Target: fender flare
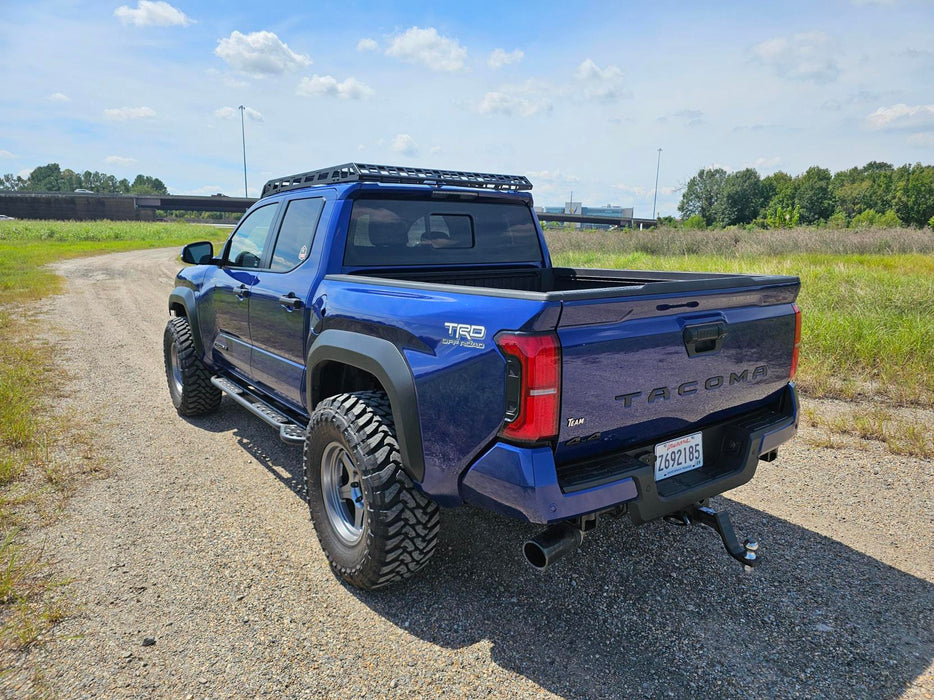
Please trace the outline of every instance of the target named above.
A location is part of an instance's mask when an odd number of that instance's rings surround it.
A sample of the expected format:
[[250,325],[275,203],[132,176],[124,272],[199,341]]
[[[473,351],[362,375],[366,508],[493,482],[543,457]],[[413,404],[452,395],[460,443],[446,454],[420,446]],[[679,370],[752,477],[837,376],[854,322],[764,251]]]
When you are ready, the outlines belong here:
[[197,306],[193,290],[185,287],[177,287],[170,293],[168,305],[170,314],[173,306],[180,305],[184,308],[186,317],[188,318],[191,329],[192,337],[193,342],[198,353],[204,358],[205,353],[200,333],[200,326],[198,322],[198,317]]
[[310,413],[320,399],[321,367],[324,362],[333,361],[356,367],[375,376],[384,388],[389,398],[404,467],[411,477],[418,482],[423,481],[425,469],[415,381],[407,361],[399,348],[387,340],[350,331],[334,329],[327,329],[321,333],[312,345],[307,357],[306,396]]

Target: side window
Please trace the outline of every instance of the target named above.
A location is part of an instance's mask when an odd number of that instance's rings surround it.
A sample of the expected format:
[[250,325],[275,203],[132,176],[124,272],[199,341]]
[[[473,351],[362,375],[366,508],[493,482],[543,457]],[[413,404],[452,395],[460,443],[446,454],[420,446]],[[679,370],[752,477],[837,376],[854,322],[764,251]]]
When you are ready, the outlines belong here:
[[288,203],[286,212],[281,225],[270,266],[270,270],[276,272],[285,272],[294,268],[306,259],[310,251],[316,227],[325,201],[319,198],[293,200]]
[[229,243],[226,258],[226,264],[237,267],[258,268],[260,264],[264,248],[270,232],[270,228],[278,206],[276,202],[255,210],[245,219],[241,223]]

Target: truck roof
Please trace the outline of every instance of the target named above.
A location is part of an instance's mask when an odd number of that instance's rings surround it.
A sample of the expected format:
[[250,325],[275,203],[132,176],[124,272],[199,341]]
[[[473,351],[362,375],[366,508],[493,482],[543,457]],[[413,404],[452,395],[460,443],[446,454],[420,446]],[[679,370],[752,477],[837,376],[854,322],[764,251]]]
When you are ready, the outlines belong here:
[[268,181],[263,188],[261,198],[289,190],[314,186],[364,182],[456,187],[461,188],[516,192],[532,190],[532,183],[524,176],[424,168],[354,163],[345,164],[273,179]]

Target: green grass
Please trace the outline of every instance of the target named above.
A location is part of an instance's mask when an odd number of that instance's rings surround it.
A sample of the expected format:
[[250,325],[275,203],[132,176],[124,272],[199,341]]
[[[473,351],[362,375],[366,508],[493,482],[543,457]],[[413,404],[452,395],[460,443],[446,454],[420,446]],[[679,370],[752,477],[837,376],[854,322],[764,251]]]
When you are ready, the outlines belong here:
[[[763,232],[759,240],[745,232],[704,232],[699,240],[692,239],[693,232],[655,232],[595,234],[588,232],[561,232],[549,235],[555,265],[567,266],[799,275],[803,284],[798,302],[803,311],[802,348],[797,384],[811,396],[849,399],[865,395],[902,404],[934,406],[934,258],[934,231],[865,231],[858,241],[829,242],[827,246],[849,252],[774,253],[775,248],[783,245],[778,232]],[[892,245],[894,240],[900,250],[925,252],[875,253],[865,251]]]
[[[62,581],[52,576],[39,555],[28,551],[19,541],[23,530],[55,517],[77,481],[98,469],[83,424],[51,413],[62,374],[55,364],[54,346],[37,338],[37,322],[32,316],[33,303],[62,289],[62,279],[45,265],[67,258],[146,248],[178,246],[197,240],[222,241],[228,230],[183,223],[0,221],[0,653],[27,647],[67,611]],[[81,452],[75,460],[61,456]],[[63,443],[71,449],[59,449]]]
[[183,223],[115,222],[107,221],[73,222],[16,220],[0,222],[0,305],[30,301],[60,291],[61,278],[42,266],[62,259],[113,252],[184,245],[195,240],[222,241],[228,233],[227,229]]

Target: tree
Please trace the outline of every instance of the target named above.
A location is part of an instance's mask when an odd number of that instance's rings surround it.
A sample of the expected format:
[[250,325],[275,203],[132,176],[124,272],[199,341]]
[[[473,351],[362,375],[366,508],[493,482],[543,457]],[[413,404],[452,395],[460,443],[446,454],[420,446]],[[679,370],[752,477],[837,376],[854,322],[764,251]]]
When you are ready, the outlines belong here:
[[32,171],[27,181],[26,189],[32,191],[58,192],[62,191],[63,181],[61,169],[59,163],[50,163],[46,165],[39,166]]
[[907,165],[899,167],[895,172],[893,192],[893,209],[900,219],[907,224],[919,226],[923,226],[934,214],[934,166],[924,166],[919,163],[913,166]]
[[759,214],[766,202],[765,191],[757,171],[751,168],[747,168],[727,175],[720,189],[718,200],[714,208],[717,223],[722,226],[735,225],[743,225],[751,223]]
[[767,203],[767,208],[772,208],[776,206],[780,206],[784,209],[791,210],[795,207],[796,184],[795,180],[788,174],[782,171],[778,171],[762,179],[762,184]]
[[9,173],[4,175],[0,179],[0,191],[6,191],[13,192],[24,189],[26,185],[26,180],[19,176]]
[[168,194],[167,188],[160,179],[140,174],[137,175],[129,189],[129,193],[136,194],[159,195]]
[[728,174],[721,167],[701,170],[689,180],[678,208],[684,220],[694,215],[700,215],[709,224],[715,222],[715,208],[720,197],[720,191]]
[[796,203],[800,210],[800,221],[804,224],[814,224],[827,219],[833,214],[835,207],[835,201],[831,187],[832,177],[829,170],[815,166],[813,166],[797,179]]

